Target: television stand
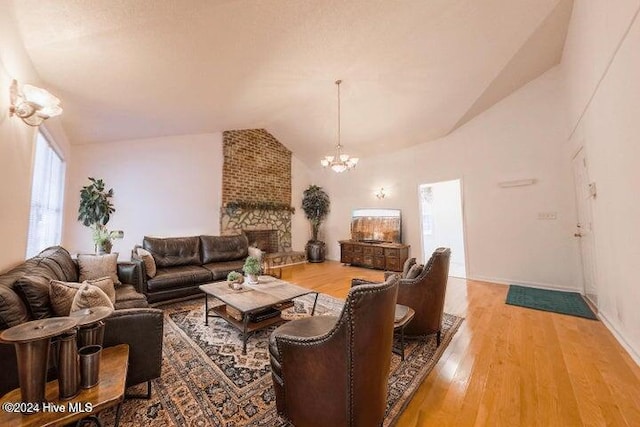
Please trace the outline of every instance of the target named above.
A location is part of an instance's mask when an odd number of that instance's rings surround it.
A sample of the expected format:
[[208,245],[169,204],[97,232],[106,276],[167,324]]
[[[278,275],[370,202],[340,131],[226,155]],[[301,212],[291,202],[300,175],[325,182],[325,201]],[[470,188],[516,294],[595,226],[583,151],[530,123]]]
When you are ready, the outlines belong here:
[[383,270],[401,272],[405,261],[408,257],[409,247],[411,246],[398,243],[391,243],[385,242],[369,243],[365,241],[341,240],[339,242],[341,249],[341,262],[350,265]]

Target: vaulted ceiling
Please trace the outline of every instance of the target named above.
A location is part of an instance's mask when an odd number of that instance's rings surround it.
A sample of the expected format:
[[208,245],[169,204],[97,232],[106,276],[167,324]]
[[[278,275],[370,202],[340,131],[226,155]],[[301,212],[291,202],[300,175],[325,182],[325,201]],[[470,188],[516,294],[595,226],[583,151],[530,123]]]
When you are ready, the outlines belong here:
[[26,50],[46,87],[63,100],[63,125],[72,145],[247,128],[266,128],[303,160],[314,164],[335,145],[337,132],[337,95],[334,80],[342,78],[342,141],[347,153],[365,158],[368,153],[411,146],[444,136],[560,62],[573,0],[259,0],[13,0],[15,16]]

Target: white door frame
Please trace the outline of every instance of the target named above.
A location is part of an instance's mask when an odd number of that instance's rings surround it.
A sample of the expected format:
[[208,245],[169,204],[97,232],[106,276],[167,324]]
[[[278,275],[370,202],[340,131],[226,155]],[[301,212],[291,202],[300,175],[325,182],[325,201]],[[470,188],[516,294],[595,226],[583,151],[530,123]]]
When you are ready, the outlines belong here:
[[[588,167],[586,160],[587,154],[584,144],[581,144],[572,156],[572,171],[574,178],[574,185],[576,200],[577,227],[574,236],[579,239],[578,243],[582,270],[582,294],[596,307],[598,306],[597,301],[598,292],[597,281],[597,262],[595,254],[595,234],[592,205],[592,199],[596,197],[595,188],[590,181]],[[583,172],[579,177],[576,171],[576,167],[581,167],[575,163],[580,155],[583,161]],[[587,224],[583,223],[586,218]],[[583,182],[578,182],[580,178]],[[590,285],[592,289],[588,289]]]

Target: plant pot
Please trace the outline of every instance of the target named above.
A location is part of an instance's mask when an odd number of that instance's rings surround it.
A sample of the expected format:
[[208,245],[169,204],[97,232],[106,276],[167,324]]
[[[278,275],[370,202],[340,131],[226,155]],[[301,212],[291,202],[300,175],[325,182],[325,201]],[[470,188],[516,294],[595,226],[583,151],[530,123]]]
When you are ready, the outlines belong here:
[[250,284],[257,284],[258,282],[258,275],[254,274],[247,274],[247,282]]
[[325,258],[325,243],[322,241],[308,241],[305,248],[306,250],[307,261],[313,263],[320,263],[324,262]]

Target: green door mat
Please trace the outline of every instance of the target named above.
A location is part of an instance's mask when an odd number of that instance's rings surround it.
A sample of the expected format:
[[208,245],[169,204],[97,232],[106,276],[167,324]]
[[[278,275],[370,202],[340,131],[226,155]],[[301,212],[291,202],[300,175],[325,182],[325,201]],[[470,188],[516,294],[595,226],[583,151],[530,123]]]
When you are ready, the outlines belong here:
[[515,285],[510,285],[506,301],[506,304],[521,306],[546,311],[553,312],[597,320],[596,316],[583,299],[579,293],[548,290],[526,287]]

